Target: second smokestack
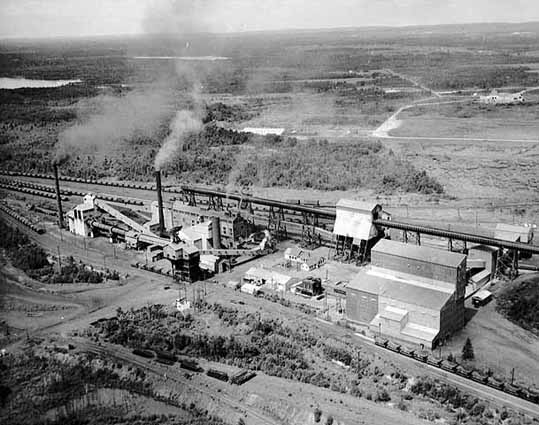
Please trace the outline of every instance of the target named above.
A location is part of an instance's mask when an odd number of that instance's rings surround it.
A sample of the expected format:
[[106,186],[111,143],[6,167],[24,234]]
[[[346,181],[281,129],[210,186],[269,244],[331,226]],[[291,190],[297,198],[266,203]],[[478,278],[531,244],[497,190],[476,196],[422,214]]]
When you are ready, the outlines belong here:
[[64,222],[62,204],[61,191],[60,193],[59,175],[58,166],[59,165],[55,164],[53,165],[54,173],[55,185],[57,201],[58,224],[60,229],[64,229]]
[[164,237],[165,235],[164,216],[163,207],[162,190],[161,177],[161,173],[158,169],[155,173],[156,185],[157,195],[158,207],[159,229],[159,236]]

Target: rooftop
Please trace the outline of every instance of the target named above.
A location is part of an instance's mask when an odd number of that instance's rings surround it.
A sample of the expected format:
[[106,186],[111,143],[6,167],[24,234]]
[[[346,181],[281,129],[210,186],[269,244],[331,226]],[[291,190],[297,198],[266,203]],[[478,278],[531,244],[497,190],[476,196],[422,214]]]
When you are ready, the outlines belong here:
[[466,255],[439,249],[398,242],[386,239],[382,239],[372,249],[371,254],[380,253],[431,263],[455,268],[461,265],[466,259]]
[[337,235],[355,238],[354,239],[354,244],[361,240],[368,240],[376,236],[378,232],[372,222],[373,216],[371,207],[374,209],[375,205],[366,204],[360,203],[364,206],[362,208],[356,201],[342,200],[337,205],[336,216],[333,233]]
[[247,132],[259,135],[277,135],[279,136],[283,134],[285,130],[284,128],[280,128],[260,127],[247,127],[243,128],[242,132]]
[[381,206],[375,202],[363,201],[354,200],[346,199],[340,199],[336,205],[337,209],[342,208],[357,210],[372,213],[378,206],[381,210]]
[[430,279],[419,278],[411,275],[393,275],[387,270],[375,267],[363,269],[347,286],[347,289],[361,291],[398,300],[410,304],[414,304],[426,308],[437,310],[441,309],[451,297],[454,291],[444,282],[440,282]]
[[292,278],[292,277],[275,272],[271,270],[260,268],[255,267],[251,267],[245,274],[245,278],[263,279],[267,282],[271,282],[279,284],[285,284],[289,282]]

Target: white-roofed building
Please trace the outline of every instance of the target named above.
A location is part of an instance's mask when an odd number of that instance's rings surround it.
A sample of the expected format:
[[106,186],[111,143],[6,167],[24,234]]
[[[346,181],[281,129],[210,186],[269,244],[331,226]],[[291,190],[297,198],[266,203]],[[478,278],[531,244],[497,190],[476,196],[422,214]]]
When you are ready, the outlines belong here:
[[383,212],[381,205],[371,202],[365,202],[345,199],[341,199],[336,206],[336,216],[333,233],[336,238],[336,252],[350,256],[357,256],[360,258],[364,258],[368,255],[368,251],[380,236],[383,236],[374,224],[373,221],[381,216]]
[[271,289],[275,291],[288,291],[296,280],[290,276],[279,273],[272,270],[256,267],[252,267],[245,273],[243,281],[245,281],[259,286],[266,285]]
[[280,136],[284,134],[285,130],[284,128],[259,127],[246,127],[241,131],[244,132],[251,133],[264,136],[271,135],[275,135]]

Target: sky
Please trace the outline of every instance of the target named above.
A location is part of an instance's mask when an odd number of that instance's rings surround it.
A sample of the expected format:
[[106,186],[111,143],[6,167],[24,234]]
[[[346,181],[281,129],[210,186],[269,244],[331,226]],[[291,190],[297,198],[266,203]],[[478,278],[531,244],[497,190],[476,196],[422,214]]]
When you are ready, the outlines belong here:
[[23,37],[36,38],[153,33],[226,32],[313,28],[424,25],[481,22],[520,22],[539,21],[539,0],[0,0],[0,38],[16,38]]

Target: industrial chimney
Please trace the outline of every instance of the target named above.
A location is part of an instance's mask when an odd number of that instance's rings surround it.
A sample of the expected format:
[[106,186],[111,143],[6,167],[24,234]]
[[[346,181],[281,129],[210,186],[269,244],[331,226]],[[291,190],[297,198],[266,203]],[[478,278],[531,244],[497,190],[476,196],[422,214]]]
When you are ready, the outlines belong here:
[[220,222],[220,218],[215,216],[213,217],[212,218],[212,241],[213,249],[221,249],[221,241]]
[[162,190],[161,177],[161,173],[158,169],[155,173],[157,194],[159,221],[159,236],[164,238],[165,234],[164,218],[163,207]]
[[56,192],[57,202],[58,224],[60,229],[64,229],[64,222],[62,206],[62,202],[60,189],[59,178],[58,166],[59,165],[55,164],[53,166]]

